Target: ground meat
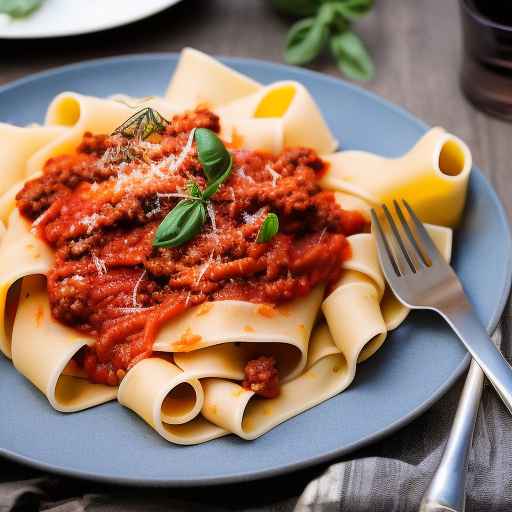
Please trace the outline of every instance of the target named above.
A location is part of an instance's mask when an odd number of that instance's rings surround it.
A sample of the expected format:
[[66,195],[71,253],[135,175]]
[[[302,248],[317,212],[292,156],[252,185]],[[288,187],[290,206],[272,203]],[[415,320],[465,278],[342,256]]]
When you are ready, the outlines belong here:
[[242,385],[245,389],[252,391],[265,398],[274,398],[278,396],[280,391],[279,377],[275,359],[273,357],[261,356],[260,357],[249,361],[244,368],[245,378]]
[[[152,135],[144,141],[126,138],[118,134],[111,136],[86,133],[75,154],[54,157],[47,162],[42,176],[26,183],[17,196],[18,207],[25,218],[36,220],[38,233],[55,251],[55,264],[48,274],[48,293],[53,316],[60,321],[96,337],[97,342],[80,359],[92,381],[112,384],[140,359],[151,355],[153,340],[161,324],[192,306],[207,301],[234,299],[262,303],[279,304],[307,294],[320,283],[333,283],[339,278],[342,263],[351,253],[345,236],[365,230],[364,218],[358,213],[345,211],[336,203],[333,193],[321,189],[318,183],[326,165],[311,148],[287,148],[278,156],[232,148],[233,168],[230,176],[209,202],[210,215],[200,233],[190,241],[176,248],[155,248],[152,244],[157,227],[186,192],[189,181],[194,180],[202,190],[207,182],[194,145],[190,145],[192,129],[200,126],[219,132],[219,117],[204,109],[173,117],[163,133]],[[280,232],[267,243],[255,242],[260,228],[269,211],[279,216]]]

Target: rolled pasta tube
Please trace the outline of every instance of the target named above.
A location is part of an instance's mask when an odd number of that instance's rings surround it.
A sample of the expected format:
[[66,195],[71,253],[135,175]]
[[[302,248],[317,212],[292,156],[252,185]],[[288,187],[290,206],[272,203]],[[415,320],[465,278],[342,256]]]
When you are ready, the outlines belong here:
[[325,324],[316,328],[312,336],[310,351],[305,372],[293,380],[282,385],[279,397],[269,399],[259,399],[254,397],[254,393],[233,382],[215,378],[202,380],[205,396],[205,400],[202,412],[205,417],[212,422],[244,439],[250,440],[258,437],[290,418],[324,401],[345,389],[353,379],[355,370],[349,373],[346,360],[334,344]]
[[153,346],[154,350],[165,352],[189,352],[225,343],[239,342],[250,345],[249,349],[254,348],[275,354],[285,380],[294,378],[302,372],[306,362],[309,337],[319,309],[323,294],[323,286],[318,286],[306,296],[279,307],[232,300],[210,302],[194,307],[160,329]]
[[10,216],[7,228],[0,245],[0,348],[7,357],[11,357],[11,330],[16,312],[17,297],[15,293],[9,293],[10,289],[21,278],[32,275],[46,275],[53,263],[54,259],[52,250],[41,240],[32,233],[29,223],[22,218],[18,210],[14,210]]
[[123,379],[119,388],[118,399],[121,404],[131,409],[168,441],[179,444],[198,444],[221,436],[226,433],[223,429],[211,424],[199,416],[204,400],[203,390],[199,381],[181,370],[175,365],[161,358],[150,358],[137,363],[127,374]]
[[31,276],[24,279],[21,289],[19,305],[14,323],[12,335],[12,358],[14,367],[45,395],[54,409],[63,412],[72,412],[82,410],[115,399],[117,394],[117,388],[91,383],[85,379],[63,374],[73,357],[81,348],[94,343],[94,338],[84,336],[52,319],[47,296],[45,278],[40,276]]
[[267,152],[276,155],[282,152],[284,145],[283,120],[276,118],[266,118],[264,119],[244,119],[234,122],[232,128],[233,131],[231,140],[233,145],[247,150],[258,150]]
[[472,163],[471,153],[465,143],[458,138],[438,127],[427,132],[410,151],[400,158],[390,159],[362,151],[345,151],[323,157],[331,166],[320,182],[323,187],[358,195],[371,203],[391,203],[393,199],[407,199],[424,222],[452,227],[458,225],[464,206],[468,181]]
[[378,350],[384,341],[387,331],[380,307],[380,294],[375,282],[362,273],[348,270],[338,284],[336,289],[325,299],[321,306],[335,344],[348,360],[365,360]]
[[180,58],[165,95],[166,100],[173,104],[180,105],[187,109],[192,109],[199,105],[204,105],[212,108],[251,94],[260,89],[261,85],[250,78],[232,69],[206,54],[191,48],[184,48],[181,53]]
[[4,123],[0,123],[0,195],[4,194],[15,184],[27,176],[27,160],[36,152],[47,145],[60,136],[67,130],[63,127],[57,126],[48,126],[32,125],[24,127],[20,127]]
[[[324,155],[336,150],[337,142],[327,125],[318,107],[307,90],[302,84],[292,81],[283,81],[274,83],[249,96],[245,97],[216,109],[222,121],[222,135],[231,141],[233,127],[242,120],[275,118],[283,120],[284,146],[288,147],[303,146],[312,148]],[[306,118],[308,123],[303,123]]]
[[156,109],[166,118],[172,117],[177,111],[166,102],[158,98],[150,98],[135,109],[123,103],[110,99],[105,99],[83,95],[71,92],[63,92],[54,98],[48,109],[45,122],[47,126],[54,127],[67,128],[64,133],[32,155],[27,164],[27,171],[30,175],[42,170],[47,160],[52,157],[62,154],[74,154],[80,142],[84,133],[88,131],[97,134],[109,134],[135,113],[145,107],[151,107]]

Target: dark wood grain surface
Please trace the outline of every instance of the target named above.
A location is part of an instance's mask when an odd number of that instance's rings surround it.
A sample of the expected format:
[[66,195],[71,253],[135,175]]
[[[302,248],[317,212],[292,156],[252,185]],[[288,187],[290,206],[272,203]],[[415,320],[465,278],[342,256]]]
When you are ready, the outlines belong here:
[[[512,159],[512,126],[476,111],[462,96],[458,82],[461,43],[458,2],[454,0],[377,0],[374,12],[358,25],[358,30],[369,46],[376,62],[377,78],[363,86],[402,106],[431,125],[440,125],[462,137],[472,149],[475,162],[491,180],[510,214],[512,210],[512,189],[509,166]],[[178,5],[148,19],[119,29],[79,37],[31,41],[0,41],[0,84],[49,68],[93,58],[143,52],[179,51],[185,44],[213,54],[258,58],[282,63],[282,46],[290,20],[276,14],[267,0],[185,0]],[[325,468],[319,467],[274,480],[271,484],[241,484],[228,493],[222,488],[208,492],[208,499],[201,491],[172,491],[171,496],[225,505],[227,493],[234,511],[242,505],[273,503],[275,509],[288,510],[296,495],[300,493],[307,482]],[[371,446],[355,455],[385,455],[388,446],[413,444],[430,416],[436,414],[436,408],[455,408],[461,385],[460,381],[433,409],[385,441]],[[312,68],[339,77],[333,64],[325,55]],[[0,473],[25,476],[25,470],[10,463],[0,461]],[[70,492],[87,492],[87,483],[70,482]],[[505,316],[505,341],[510,333],[510,313]],[[128,490],[116,490],[113,497],[127,496]],[[160,492],[154,494],[155,500],[164,499],[170,495]],[[434,436],[431,443],[441,443],[443,438]]]

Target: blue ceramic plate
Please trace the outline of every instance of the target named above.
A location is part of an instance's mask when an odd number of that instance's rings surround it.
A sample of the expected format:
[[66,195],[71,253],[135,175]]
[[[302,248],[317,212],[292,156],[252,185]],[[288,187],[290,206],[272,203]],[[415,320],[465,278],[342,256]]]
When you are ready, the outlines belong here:
[[[12,367],[10,362],[0,356],[0,454],[46,470],[107,481],[140,485],[189,485],[222,483],[272,476],[336,457],[393,432],[423,412],[442,395],[467,366],[469,359],[461,344],[444,322],[429,312],[414,312],[399,329],[393,332],[377,354],[359,366],[355,382],[342,394],[284,423],[255,441],[247,442],[231,436],[197,446],[183,447],[169,444],[131,412],[114,402],[75,414],[65,415],[53,410],[42,395]],[[226,59],[227,64],[263,83],[288,79],[300,81],[310,90],[344,149],[362,149],[389,156],[396,156],[409,149],[428,127],[404,111],[361,89],[314,72],[262,62],[239,59]],[[119,92],[139,96],[162,94],[177,61],[175,54],[133,56],[94,61],[65,67],[29,77],[0,89],[1,121],[19,124],[42,121],[47,105],[57,93],[66,90],[101,96]],[[478,169],[474,169],[471,177],[468,201],[463,224],[456,234],[453,263],[479,316],[490,329],[495,327],[504,307],[510,286],[511,237],[505,213],[494,191]]]

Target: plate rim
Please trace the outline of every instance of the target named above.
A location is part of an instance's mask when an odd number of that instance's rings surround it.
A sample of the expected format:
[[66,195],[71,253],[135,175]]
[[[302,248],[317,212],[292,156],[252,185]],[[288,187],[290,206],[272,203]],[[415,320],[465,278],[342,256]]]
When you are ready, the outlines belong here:
[[25,40],[48,39],[52,39],[77,36],[81,35],[92,34],[125,26],[145,19],[155,15],[181,2],[183,0],[165,0],[162,5],[152,8],[125,21],[116,21],[104,24],[100,24],[96,27],[87,28],[80,30],[65,31],[53,33],[31,34],[26,35],[18,34],[4,34],[0,29],[0,40]]
[[[426,411],[448,391],[468,366],[471,358],[468,353],[449,378],[426,400],[414,408],[407,414],[380,430],[362,439],[339,448],[322,453],[304,460],[267,469],[215,476],[176,478],[150,478],[143,480],[131,477],[122,477],[73,469],[51,464],[15,453],[0,446],[0,456],[41,470],[66,476],[99,482],[143,488],[154,487],[179,487],[208,486],[260,480],[293,472],[333,460],[391,435]],[[281,71],[292,71],[337,86],[341,85],[376,102],[381,106],[405,117],[420,128],[427,130],[430,126],[408,111],[373,92],[339,78],[312,70],[259,59],[213,55],[226,64],[249,64],[261,68],[271,68]],[[52,68],[12,81],[0,86],[0,100],[2,94],[18,87],[65,72],[107,64],[135,60],[167,60],[171,63],[177,61],[180,53],[172,52],[152,52],[93,59]],[[507,304],[512,282],[512,230],[506,211],[494,187],[478,167],[473,165],[473,174],[488,188],[492,201],[497,207],[500,221],[505,229],[507,247],[506,274],[498,303],[486,327],[488,331],[493,332],[497,326]]]

